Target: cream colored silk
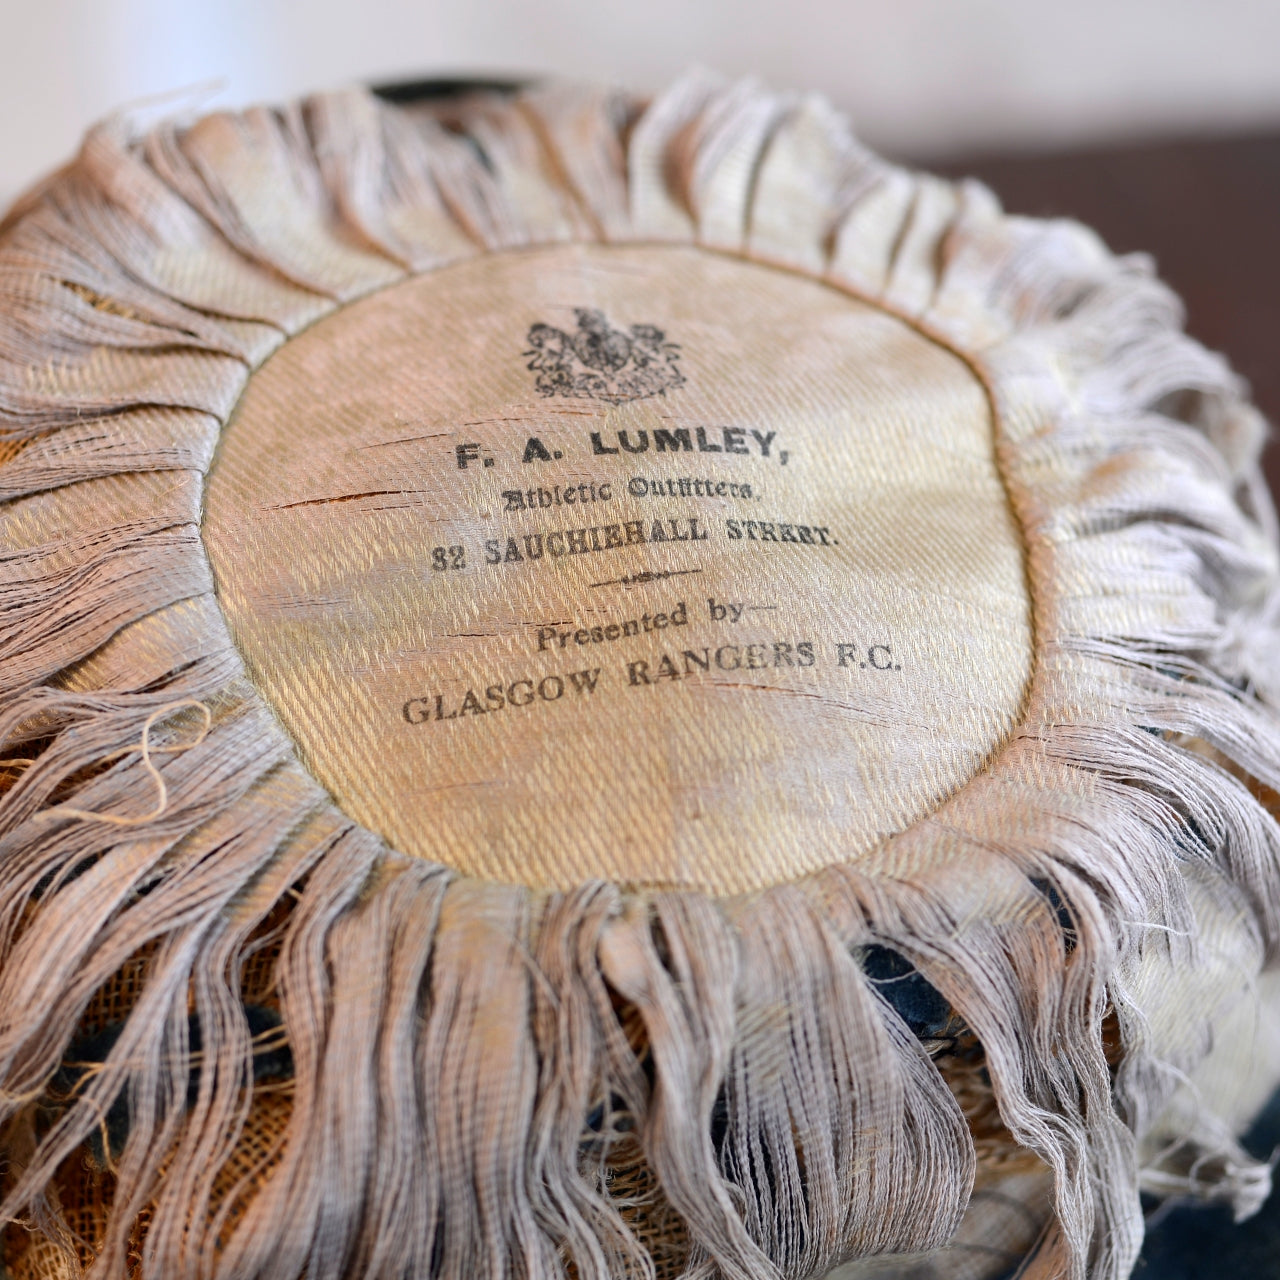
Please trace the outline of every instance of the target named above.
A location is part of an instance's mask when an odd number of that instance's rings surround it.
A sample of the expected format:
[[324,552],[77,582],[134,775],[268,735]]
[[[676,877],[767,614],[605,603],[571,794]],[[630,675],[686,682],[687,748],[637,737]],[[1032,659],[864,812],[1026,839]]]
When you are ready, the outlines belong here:
[[[989,410],[983,388],[960,360],[889,314],[802,276],[692,248],[575,246],[486,256],[385,290],[320,322],[273,357],[250,381],[210,471],[203,528],[219,596],[251,675],[339,806],[397,847],[483,878],[565,890],[592,878],[733,892],[761,888],[846,860],[933,810],[981,765],[1014,724],[1031,666],[1031,631],[1020,540],[996,466]],[[575,313],[590,307],[612,320],[625,379],[628,323],[660,326],[672,354],[655,364],[658,392],[539,394],[535,325],[575,336]]]
[[1235,1138],[1274,1083],[1280,917],[1280,546],[1257,462],[1262,426],[1226,365],[1182,335],[1179,306],[1142,259],[1115,259],[1084,228],[1005,217],[989,193],[885,164],[823,102],[695,73],[651,99],[568,85],[402,111],[356,91],[132,133],[111,122],[0,227],[0,1197],[7,1275],[131,1280],[809,1278],[849,1261],[854,1276],[1124,1280],[1142,1243],[1141,1189],[1259,1208],[1271,1175]]

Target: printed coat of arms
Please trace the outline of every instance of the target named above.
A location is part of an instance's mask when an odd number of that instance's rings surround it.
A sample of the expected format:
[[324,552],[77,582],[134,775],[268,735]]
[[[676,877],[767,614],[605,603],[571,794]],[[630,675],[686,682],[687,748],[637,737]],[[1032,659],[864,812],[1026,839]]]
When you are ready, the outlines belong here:
[[677,366],[679,347],[666,341],[665,331],[648,324],[634,324],[626,330],[611,327],[603,311],[596,309],[576,308],[577,328],[571,333],[544,323],[534,323],[527,333],[529,368],[536,373],[536,387],[541,395],[599,399],[614,404],[647,398],[683,384],[684,378]]

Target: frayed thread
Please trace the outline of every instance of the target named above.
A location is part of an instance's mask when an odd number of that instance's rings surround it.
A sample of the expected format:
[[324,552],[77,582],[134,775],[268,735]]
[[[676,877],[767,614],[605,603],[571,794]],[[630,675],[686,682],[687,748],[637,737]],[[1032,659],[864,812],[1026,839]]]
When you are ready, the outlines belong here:
[[[1205,901],[1232,905],[1244,989],[1280,944],[1280,846],[1266,794],[1280,790],[1275,523],[1256,469],[1260,424],[1227,369],[1180,334],[1178,306],[1139,259],[1114,260],[1080,227],[1004,218],[988,192],[911,175],[861,149],[829,107],[698,73],[648,103],[605,92],[559,88],[475,101],[448,120],[345,93],[130,135],[107,124],[0,231],[0,666],[0,737],[7,752],[0,812],[0,1120],[9,1159],[0,1214],[77,1275],[201,1277],[812,1276],[846,1258],[937,1249],[956,1236],[981,1167],[963,1110],[918,1035],[864,966],[877,947],[903,957],[980,1043],[1007,1146],[1053,1177],[1053,1215],[1022,1275],[1119,1280],[1141,1244],[1140,1183],[1227,1197],[1242,1214],[1259,1204],[1269,1173],[1207,1124],[1182,1182],[1147,1166],[1142,1148],[1206,1051],[1224,991],[1171,1020],[1158,1018],[1153,990],[1178,988],[1206,951]],[[741,899],[594,884],[559,895],[477,882],[398,854],[334,809],[248,682],[219,615],[198,531],[200,488],[222,427],[252,371],[278,344],[343,303],[423,270],[483,252],[576,239],[698,244],[795,269],[890,311],[966,360],[990,394],[1000,468],[1025,536],[1039,656],[1019,727],[967,787],[857,863]],[[293,1072],[278,1125],[261,1129],[245,977],[263,952]],[[123,1100],[128,1119],[88,1254],[57,1187]],[[52,1115],[38,1111],[104,991],[122,1006],[103,1056]],[[156,747],[152,729],[184,708],[202,714],[197,735]],[[1103,1043],[1109,1017],[1123,1040],[1118,1066]]]

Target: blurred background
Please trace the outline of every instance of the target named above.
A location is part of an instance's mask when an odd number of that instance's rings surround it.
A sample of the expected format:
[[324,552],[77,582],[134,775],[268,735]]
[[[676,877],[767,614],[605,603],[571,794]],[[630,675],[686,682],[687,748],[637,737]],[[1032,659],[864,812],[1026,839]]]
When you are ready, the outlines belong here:
[[0,0],[0,199],[11,195],[70,152],[87,123],[130,101],[207,82],[201,98],[221,106],[276,99],[338,84],[456,72],[557,73],[618,82],[642,90],[658,87],[692,61],[732,74],[754,73],[777,85],[819,89],[850,113],[868,142],[895,155],[931,157],[990,149],[1027,149],[1245,129],[1280,122],[1280,2],[1271,0],[776,0]]

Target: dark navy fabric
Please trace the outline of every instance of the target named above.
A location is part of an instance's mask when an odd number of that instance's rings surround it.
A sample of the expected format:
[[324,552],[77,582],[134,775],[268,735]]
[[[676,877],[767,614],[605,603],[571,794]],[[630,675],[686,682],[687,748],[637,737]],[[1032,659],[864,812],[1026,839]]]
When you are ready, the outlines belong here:
[[[1229,1210],[1221,1206],[1200,1207],[1176,1206],[1153,1221],[1133,1280],[1280,1280],[1280,1194],[1273,1193],[1260,1212],[1243,1224],[1233,1224]],[[1280,1092],[1276,1094],[1244,1139],[1244,1145],[1256,1158],[1269,1159],[1280,1143]]]

